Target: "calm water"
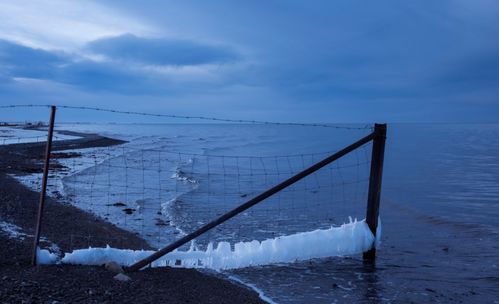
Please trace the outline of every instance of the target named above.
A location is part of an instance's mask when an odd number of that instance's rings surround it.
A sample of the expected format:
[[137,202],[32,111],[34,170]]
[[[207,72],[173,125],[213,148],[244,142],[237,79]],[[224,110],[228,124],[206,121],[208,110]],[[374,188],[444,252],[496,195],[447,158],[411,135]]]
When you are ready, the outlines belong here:
[[[300,263],[241,269],[223,273],[255,286],[278,303],[418,302],[497,302],[499,277],[499,136],[499,125],[424,125],[389,124],[381,209],[383,232],[382,243],[375,266],[364,265],[359,257],[323,259]],[[70,129],[95,132],[129,140],[125,146],[91,151],[81,161],[95,162],[93,166],[65,179],[65,191],[74,197],[77,205],[92,211],[125,228],[139,233],[153,245],[159,247],[206,222],[269,186],[367,134],[370,130],[340,130],[324,128],[242,125],[60,125],[58,129]],[[344,223],[349,216],[364,218],[370,147],[369,145],[290,189],[199,240],[198,245],[202,247],[209,241],[227,240],[232,241],[260,239]],[[135,205],[133,214],[125,216],[121,210],[109,205],[118,201]]]

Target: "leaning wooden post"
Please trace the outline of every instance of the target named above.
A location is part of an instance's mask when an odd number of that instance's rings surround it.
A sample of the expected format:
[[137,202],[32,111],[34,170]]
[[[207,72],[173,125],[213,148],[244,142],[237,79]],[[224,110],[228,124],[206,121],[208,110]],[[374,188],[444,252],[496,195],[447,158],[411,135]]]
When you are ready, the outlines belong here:
[[[376,236],[376,231],[378,226],[378,222],[380,201],[382,179],[384,156],[386,133],[387,128],[386,124],[375,124],[370,173],[368,198],[367,207],[366,221],[372,233]],[[375,243],[370,250],[363,253],[364,260],[370,261],[374,261],[376,254]]]
[[54,125],[56,110],[56,106],[51,106],[51,113],[48,131],[47,141],[46,145],[45,158],[44,168],[42,180],[42,186],[40,194],[39,204],[34,240],[32,258],[32,264],[34,267],[37,263],[37,251],[40,237],[42,217],[45,200],[46,194],[47,181],[49,168],[51,150],[52,146],[52,142]]

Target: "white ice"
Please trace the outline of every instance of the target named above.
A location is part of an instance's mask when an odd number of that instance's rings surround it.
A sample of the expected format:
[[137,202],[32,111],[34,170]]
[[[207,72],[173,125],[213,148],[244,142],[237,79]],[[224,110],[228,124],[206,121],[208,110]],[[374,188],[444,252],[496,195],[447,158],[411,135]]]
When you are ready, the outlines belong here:
[[[37,248],[37,263],[42,265],[51,264],[57,263],[60,259],[60,249],[57,244],[53,243],[44,237],[40,237],[40,241],[45,242],[49,244],[49,250],[45,249]],[[27,237],[33,237],[33,235],[27,234],[22,231],[22,228],[14,224],[4,221],[0,221],[0,232],[2,232],[12,239],[23,240]]]
[[21,231],[23,230],[18,226],[14,224],[3,221],[0,221],[0,230],[10,238],[15,239],[23,240],[29,236],[25,233]]
[[[368,250],[375,243],[375,238],[364,220],[360,221],[355,220],[337,227],[332,227],[328,229],[322,229],[269,239],[260,242],[256,240],[249,242],[238,242],[233,247],[227,242],[221,242],[215,247],[210,243],[205,250],[196,250],[193,245],[188,251],[174,251],[152,263],[153,267],[169,266],[174,267],[197,268],[207,268],[217,270],[232,269],[280,263],[289,263],[317,258],[336,256],[347,256],[361,253]],[[129,266],[153,253],[153,251],[118,249],[109,247],[105,248],[93,248],[76,250],[71,253],[66,253],[61,262],[70,264],[99,265],[113,261],[125,266]],[[381,237],[378,233],[377,238]]]
[[37,264],[42,265],[47,265],[56,263],[59,259],[59,256],[55,253],[53,253],[48,250],[37,248]]

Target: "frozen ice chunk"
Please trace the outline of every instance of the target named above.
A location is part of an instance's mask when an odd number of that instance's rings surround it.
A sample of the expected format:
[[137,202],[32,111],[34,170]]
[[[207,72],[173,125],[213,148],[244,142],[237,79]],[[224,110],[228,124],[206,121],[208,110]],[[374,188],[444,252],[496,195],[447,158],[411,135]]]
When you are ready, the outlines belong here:
[[[152,267],[165,266],[195,268],[208,268],[216,270],[230,269],[278,263],[289,263],[317,258],[336,256],[343,256],[359,254],[371,248],[375,242],[375,238],[365,221],[351,221],[340,226],[289,235],[265,240],[261,242],[255,240],[248,242],[239,242],[234,245],[234,249],[231,248],[231,244],[227,242],[219,242],[216,248],[210,243],[205,250],[199,250],[193,245],[186,251],[174,251],[152,263]],[[128,266],[152,254],[155,251],[116,249],[109,247],[103,248],[93,248],[78,250],[66,254],[62,260],[63,263],[93,265],[100,265],[113,261]],[[381,234],[381,224],[377,232],[377,240]]]
[[44,265],[55,264],[58,260],[59,258],[57,254],[55,253],[51,253],[50,251],[43,249],[37,248],[37,264],[40,265]]

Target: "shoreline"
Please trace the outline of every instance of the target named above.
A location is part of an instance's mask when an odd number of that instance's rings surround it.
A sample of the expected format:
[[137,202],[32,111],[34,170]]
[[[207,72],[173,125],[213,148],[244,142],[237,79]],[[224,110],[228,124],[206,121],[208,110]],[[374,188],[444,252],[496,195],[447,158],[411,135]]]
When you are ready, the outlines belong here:
[[[45,142],[6,145],[0,146],[0,185],[0,220],[20,227],[27,236],[21,241],[9,237],[0,230],[0,241],[5,245],[0,247],[0,261],[1,279],[5,282],[0,289],[0,299],[8,301],[74,301],[76,293],[80,296],[77,300],[93,303],[134,300],[181,302],[226,303],[240,302],[245,303],[263,303],[257,293],[245,286],[191,269],[168,268],[148,269],[130,274],[132,283],[121,283],[112,279],[113,274],[100,267],[58,265],[33,267],[29,265],[39,193],[29,189],[11,176],[40,173],[43,166],[40,162],[44,154]],[[42,227],[42,236],[55,244],[64,252],[74,246],[82,248],[88,247],[84,238],[68,241],[67,234],[71,232],[87,232],[87,234],[112,236],[112,242],[108,236],[105,241],[92,239],[92,246],[110,246],[120,248],[126,243],[126,249],[152,249],[145,240],[132,233],[117,227],[68,203],[61,202],[59,197],[47,196]],[[97,135],[66,131],[57,131],[62,134],[82,137],[77,139],[53,141],[53,155],[58,151],[119,145],[126,142]],[[51,163],[51,169],[62,170],[56,161]],[[62,290],[59,286],[66,286],[63,282],[73,282]],[[30,281],[28,288],[24,288],[26,280]],[[151,292],[151,285],[155,288],[156,292]],[[66,157],[60,153],[57,157]],[[79,157],[76,154],[67,157]],[[129,290],[128,294],[122,290]]]

